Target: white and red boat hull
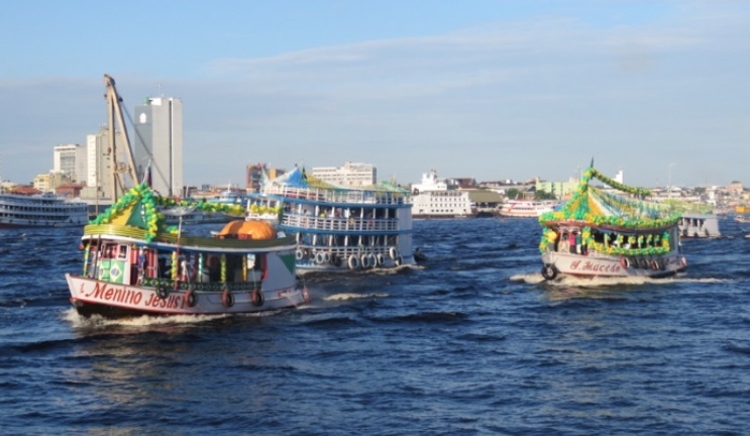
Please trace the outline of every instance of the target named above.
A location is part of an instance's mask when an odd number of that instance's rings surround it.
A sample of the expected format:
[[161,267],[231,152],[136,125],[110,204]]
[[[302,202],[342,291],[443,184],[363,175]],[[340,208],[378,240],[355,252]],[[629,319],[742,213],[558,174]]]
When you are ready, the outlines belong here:
[[170,289],[166,298],[159,298],[155,288],[111,283],[70,274],[65,274],[71,293],[71,301],[80,314],[125,315],[147,314],[152,315],[200,315],[259,312],[302,305],[310,299],[306,289],[295,286],[287,288],[260,290],[262,304],[258,304],[258,300],[253,298],[253,289],[233,290],[230,297],[223,291],[194,291],[194,299],[188,295],[188,290]]

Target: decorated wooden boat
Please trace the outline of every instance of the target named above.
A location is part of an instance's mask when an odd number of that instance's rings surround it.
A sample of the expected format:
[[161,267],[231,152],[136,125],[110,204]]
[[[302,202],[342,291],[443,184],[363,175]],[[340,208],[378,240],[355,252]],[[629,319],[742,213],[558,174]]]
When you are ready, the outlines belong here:
[[198,210],[208,213],[222,213],[243,216],[245,212],[243,205],[222,205],[203,201],[195,203],[179,202],[157,196],[145,183],[132,189],[84,228],[80,247],[83,253],[83,266],[81,274],[66,274],[72,303],[80,315],[98,314],[109,317],[129,316],[146,314],[159,315],[225,314],[254,312],[298,306],[309,300],[308,291],[297,283],[295,267],[295,240],[291,237],[279,237],[268,223],[241,219],[228,223],[216,236],[208,237],[182,234],[182,226],[167,226],[162,210],[173,210],[178,215]]
[[[593,164],[584,172],[580,183],[571,198],[557,210],[543,214],[539,219],[543,232],[539,248],[543,263],[542,274],[545,279],[551,280],[561,276],[604,277],[625,277],[629,276],[664,277],[685,270],[687,263],[681,252],[679,227],[680,214],[667,206],[644,200],[650,193],[648,189],[626,186],[594,170]],[[590,183],[596,178],[606,186],[597,186]]]

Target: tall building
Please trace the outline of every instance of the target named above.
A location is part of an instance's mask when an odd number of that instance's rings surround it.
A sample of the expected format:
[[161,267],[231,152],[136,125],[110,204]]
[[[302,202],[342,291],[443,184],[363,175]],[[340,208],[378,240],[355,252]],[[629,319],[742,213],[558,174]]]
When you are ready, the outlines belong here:
[[70,178],[73,182],[81,182],[86,180],[87,165],[86,152],[86,148],[78,144],[61,144],[54,147],[53,152],[53,172],[64,174]]
[[320,167],[312,169],[312,175],[321,180],[335,185],[356,187],[369,186],[373,185],[377,183],[377,170],[372,164],[346,162],[342,167]]
[[137,175],[140,180],[145,180],[146,170],[150,167],[152,187],[163,196],[181,196],[183,187],[183,112],[181,99],[163,97],[147,98],[145,104],[136,107],[134,117],[134,134],[131,139]]
[[248,164],[246,168],[246,192],[259,192],[263,182],[264,172],[269,179],[273,179],[278,177],[285,173],[285,169],[271,168],[267,168],[266,164],[260,163]]
[[85,158],[86,164],[85,181],[87,186],[81,192],[81,197],[85,199],[107,199],[112,200],[114,196],[115,185],[114,178],[114,161],[122,163],[126,161],[123,138],[121,132],[116,132],[115,145],[117,156],[113,160],[112,150],[110,149],[109,132],[106,127],[102,127],[98,133],[94,134],[90,134],[86,136]]

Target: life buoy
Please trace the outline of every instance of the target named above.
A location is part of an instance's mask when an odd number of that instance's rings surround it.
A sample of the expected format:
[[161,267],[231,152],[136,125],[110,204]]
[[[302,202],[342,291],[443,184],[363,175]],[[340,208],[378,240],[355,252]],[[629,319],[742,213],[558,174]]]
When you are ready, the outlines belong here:
[[197,303],[197,296],[194,290],[188,290],[183,293],[183,300],[185,304],[189,307],[194,307]]
[[161,283],[156,286],[155,291],[158,298],[163,300],[167,299],[169,295],[169,291],[166,285],[162,283]]
[[631,266],[630,265],[629,259],[625,257],[622,257],[620,260],[620,264],[623,269],[626,269]]
[[392,260],[395,260],[398,256],[398,251],[396,247],[391,247],[389,250],[389,255]]
[[327,251],[323,253],[324,258],[324,262],[327,263],[331,263],[331,261],[332,257],[330,252]]
[[419,195],[419,190],[415,188],[414,188],[412,192],[413,195]]
[[319,265],[323,264],[325,261],[325,257],[323,252],[319,251],[318,251],[315,256],[315,262]]
[[297,249],[295,253],[295,259],[299,261],[303,259],[304,258],[304,254],[303,250],[299,249]]
[[233,306],[234,304],[234,298],[232,293],[230,293],[228,289],[225,289],[222,293],[222,303],[224,307],[229,308]]
[[541,273],[545,280],[552,280],[556,278],[558,274],[558,270],[557,269],[554,265],[550,264],[544,264],[541,270]]
[[351,255],[348,260],[348,265],[350,269],[355,269],[359,268],[359,260],[357,256],[355,255]]
[[398,256],[394,261],[395,266],[399,266],[402,265],[403,261],[402,257]]
[[360,258],[362,268],[365,269],[369,268],[371,266],[369,262],[369,256],[366,254],[365,254],[361,256],[361,260]]
[[657,261],[658,260],[652,259],[650,262],[651,269],[655,271],[656,271],[659,269],[659,265]]
[[383,266],[384,261],[384,257],[383,254],[379,253],[378,255],[377,253],[376,260],[377,264],[379,267]]
[[685,257],[682,257],[680,260],[680,262],[683,268],[687,267],[687,261]]
[[378,266],[377,259],[377,258],[374,253],[373,255],[371,252],[368,257],[368,262],[371,267],[375,267]]
[[263,305],[264,301],[263,293],[259,290],[253,290],[251,294],[251,301],[253,305],[254,306],[259,307]]

